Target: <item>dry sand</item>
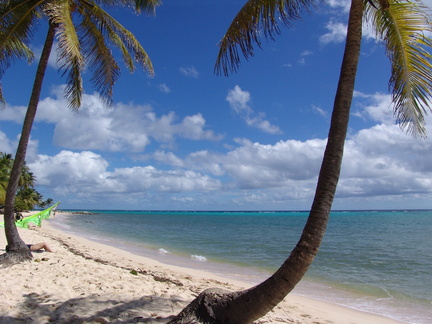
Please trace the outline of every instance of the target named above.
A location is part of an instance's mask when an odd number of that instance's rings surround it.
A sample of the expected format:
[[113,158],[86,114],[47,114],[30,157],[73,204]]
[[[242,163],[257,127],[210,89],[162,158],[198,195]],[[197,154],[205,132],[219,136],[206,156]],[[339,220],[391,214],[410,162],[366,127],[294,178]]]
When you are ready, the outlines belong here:
[[[33,253],[34,260],[6,268],[0,268],[0,323],[166,323],[170,317],[176,314],[204,289],[218,287],[230,290],[238,290],[250,286],[250,284],[216,276],[206,272],[162,264],[153,260],[57,231],[49,225],[49,221],[45,220],[41,228],[27,229],[19,229],[21,237],[27,244],[42,242],[47,242],[55,252]],[[316,300],[290,294],[281,304],[255,323],[348,324],[395,324],[400,322],[387,318]],[[4,229],[0,228],[0,253],[4,253],[5,240]],[[137,275],[131,274],[132,270],[136,271]]]

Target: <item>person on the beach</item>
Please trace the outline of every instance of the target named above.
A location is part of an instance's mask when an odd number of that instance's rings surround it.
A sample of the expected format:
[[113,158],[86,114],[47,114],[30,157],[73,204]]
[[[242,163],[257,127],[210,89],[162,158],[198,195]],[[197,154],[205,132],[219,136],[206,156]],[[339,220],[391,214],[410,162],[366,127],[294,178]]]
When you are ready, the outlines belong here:
[[15,221],[18,221],[23,219],[23,217],[22,213],[17,212],[16,214],[15,212]]
[[27,245],[32,252],[36,251],[45,250],[47,252],[53,252],[51,248],[50,248],[46,242],[39,242],[41,243],[31,244],[27,244]]
[[[50,248],[46,242],[39,242],[41,243],[31,244],[27,244],[27,246],[31,252],[36,252],[44,250],[47,252],[53,252],[51,248]],[[9,247],[7,244],[6,249],[7,253],[9,251]]]

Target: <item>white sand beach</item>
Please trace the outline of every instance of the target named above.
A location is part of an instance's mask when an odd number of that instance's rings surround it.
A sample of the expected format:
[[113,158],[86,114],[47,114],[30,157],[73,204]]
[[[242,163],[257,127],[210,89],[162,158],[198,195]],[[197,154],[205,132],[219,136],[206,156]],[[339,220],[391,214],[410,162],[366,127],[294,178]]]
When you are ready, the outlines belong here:
[[[45,220],[41,228],[19,229],[22,239],[28,244],[40,242],[47,242],[55,252],[33,253],[34,260],[7,268],[0,268],[2,279],[0,283],[0,323],[166,323],[170,317],[176,314],[204,289],[218,287],[230,290],[237,290],[251,286],[246,282],[241,282],[217,276],[211,273],[162,264],[154,260],[132,254],[125,251],[60,232],[50,226],[49,220]],[[391,319],[320,301],[291,294],[271,312],[255,323],[343,324],[389,324],[402,323]],[[0,242],[0,253],[4,253],[6,242],[4,231],[1,227]],[[131,274],[133,269],[138,274]]]

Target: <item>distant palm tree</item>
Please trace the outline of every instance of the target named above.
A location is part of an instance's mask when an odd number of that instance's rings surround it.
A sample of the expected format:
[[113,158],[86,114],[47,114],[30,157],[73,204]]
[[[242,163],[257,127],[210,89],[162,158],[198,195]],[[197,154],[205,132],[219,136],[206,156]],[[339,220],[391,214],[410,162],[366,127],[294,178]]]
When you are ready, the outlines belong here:
[[[428,102],[432,95],[432,74],[431,55],[428,51],[432,46],[432,40],[425,35],[425,31],[432,32],[427,9],[420,2],[395,0],[386,1],[382,0],[377,5],[371,0],[352,0],[349,18],[347,36],[340,77],[334,102],[332,117],[327,143],[311,210],[299,242],[281,267],[269,278],[260,284],[245,291],[227,292],[216,290],[204,291],[175,318],[169,323],[216,323],[247,324],[263,316],[275,307],[295,286],[302,278],[315,258],[325,232],[340,173],[344,146],[347,130],[362,36],[362,20],[365,15],[374,24],[377,35],[384,41],[392,66],[392,73],[390,82],[396,118],[409,133],[425,136],[424,116],[430,108]],[[240,60],[238,46],[246,57],[253,55],[253,43],[260,44],[261,33],[271,38],[279,32],[278,25],[279,20],[289,25],[293,19],[299,18],[302,10],[308,8],[313,2],[308,0],[250,0],[239,12],[222,40],[216,66],[216,71],[226,73],[237,70]]]
[[21,173],[18,183],[18,186],[23,189],[26,189],[34,187],[35,183],[35,177],[28,167],[24,161],[24,165],[22,166]]
[[10,174],[11,168],[12,170],[13,162],[12,156],[11,154],[3,153],[4,152],[0,153],[0,205],[3,206],[5,202],[5,197],[7,186],[9,180]]
[[[5,201],[5,197],[6,191],[14,161],[11,154],[1,152],[0,155],[0,205],[3,206]],[[18,182],[18,190],[30,189],[34,190],[33,188],[35,183],[35,179],[34,175],[30,171],[28,167],[24,163],[23,167],[22,167]]]
[[53,204],[53,202],[54,202],[52,198],[47,198],[45,201],[42,196],[41,196],[38,201],[37,206],[43,209],[44,209]]
[[23,188],[19,189],[16,195],[15,211],[18,212],[22,212],[27,210],[31,210],[35,207],[34,206],[38,204],[41,197],[40,193],[38,192],[33,188],[28,187],[30,188]]
[[[120,69],[110,49],[108,44],[112,44],[119,48],[128,69],[132,71],[135,67],[135,63],[140,64],[148,73],[153,74],[152,64],[146,52],[134,36],[102,8],[118,5],[134,5],[137,11],[142,9],[148,12],[153,12],[161,0],[94,0],[11,0],[0,3],[0,79],[13,60],[25,58],[30,62],[33,58],[33,54],[29,47],[29,42],[36,26],[37,21],[45,17],[48,22],[48,30],[45,42],[39,62],[33,87],[6,193],[5,204],[5,231],[10,253],[3,255],[1,259],[13,262],[31,258],[29,251],[19,235],[13,220],[14,204],[21,170],[23,166],[32,127],[36,113],[45,72],[56,34],[58,41],[58,61],[61,71],[67,75],[67,85],[65,91],[65,95],[72,109],[78,109],[81,104],[81,97],[83,92],[82,73],[87,65],[93,76],[91,80],[106,103],[111,104],[113,94],[112,89],[119,75]],[[0,101],[4,103],[3,95],[0,88]]]

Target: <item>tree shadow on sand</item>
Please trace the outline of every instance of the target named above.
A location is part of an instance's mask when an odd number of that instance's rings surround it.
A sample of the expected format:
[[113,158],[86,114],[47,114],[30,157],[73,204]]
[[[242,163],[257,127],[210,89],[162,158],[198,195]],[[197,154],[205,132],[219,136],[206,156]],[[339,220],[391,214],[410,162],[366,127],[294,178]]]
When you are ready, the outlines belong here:
[[118,324],[123,323],[167,323],[174,315],[166,315],[166,311],[171,309],[172,313],[176,313],[174,307],[180,309],[184,306],[185,302],[184,300],[151,296],[146,296],[133,300],[125,301],[110,299],[95,294],[87,297],[70,299],[64,302],[58,302],[50,301],[50,296],[46,294],[31,293],[23,296],[27,299],[20,306],[20,311],[16,317],[0,315],[0,323],[5,323],[12,324],[19,323],[23,324],[32,323],[56,323],[60,324],[73,323],[114,323]]

